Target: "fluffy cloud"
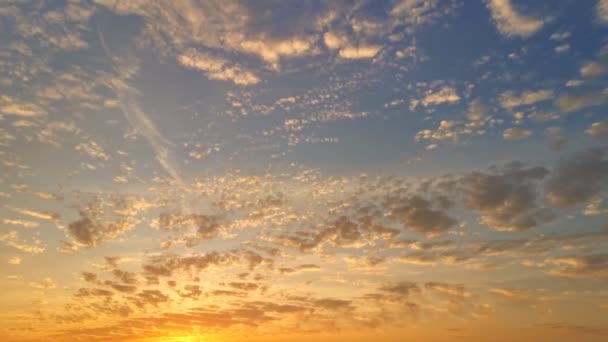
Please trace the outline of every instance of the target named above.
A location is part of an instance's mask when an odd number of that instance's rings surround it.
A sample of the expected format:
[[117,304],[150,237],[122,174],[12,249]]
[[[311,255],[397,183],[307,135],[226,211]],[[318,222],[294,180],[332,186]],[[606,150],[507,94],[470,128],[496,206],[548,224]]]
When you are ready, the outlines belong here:
[[78,244],[89,247],[93,247],[104,241],[110,240],[126,232],[131,230],[135,227],[136,223],[135,219],[115,220],[97,220],[87,217],[84,217],[67,225],[67,232]]
[[544,89],[545,90],[530,91],[526,91],[522,93],[518,96],[511,91],[504,92],[500,97],[500,102],[502,107],[506,109],[511,110],[516,107],[535,104],[535,103],[548,100],[553,96],[553,91]]
[[527,37],[532,35],[542,28],[544,24],[544,20],[525,16],[517,12],[510,0],[485,0],[499,31],[503,34],[509,37],[516,36]]
[[503,139],[506,140],[521,140],[526,138],[530,136],[532,133],[530,130],[519,127],[515,127],[513,128],[509,128],[504,130],[503,135]]
[[1,95],[0,98],[0,113],[6,115],[21,117],[38,117],[47,115],[47,111],[41,107],[37,104],[29,102],[23,102],[18,99],[12,98],[5,95]]
[[606,188],[608,181],[608,150],[605,148],[593,148],[575,154],[572,158],[563,160],[559,163],[546,184],[547,200],[552,204],[559,207],[566,208],[574,207],[587,202]]
[[586,131],[588,134],[592,136],[597,138],[604,137],[608,137],[608,121],[601,121],[603,122],[598,122],[592,123]]
[[440,89],[436,91],[428,90],[423,98],[410,101],[410,109],[414,111],[419,104],[427,107],[431,105],[435,105],[449,103],[447,104],[457,103],[460,101],[460,97],[454,88],[449,86],[445,86]]
[[454,120],[441,120],[437,129],[433,130],[426,129],[418,132],[415,137],[417,141],[430,140],[431,144],[427,146],[427,149],[433,149],[439,143],[443,141],[450,140],[456,142],[463,136],[482,135],[486,133],[486,127],[495,123],[496,121],[486,114],[487,109],[479,99],[474,99],[469,105],[465,120],[458,121]]
[[539,193],[539,182],[547,176],[548,170],[542,167],[527,167],[514,163],[502,169],[494,169],[492,173],[474,172],[462,178],[461,182],[466,200],[466,206],[472,210],[481,214],[481,222],[498,230],[507,231],[524,231],[535,227],[551,220],[553,216],[548,209],[544,208],[538,203]]
[[208,78],[213,79],[231,81],[239,85],[249,85],[258,83],[259,79],[254,73],[243,70],[240,66],[232,64],[222,59],[210,56],[192,49],[179,55],[177,59],[180,64],[188,68],[199,70],[206,74]]
[[418,196],[413,196],[389,203],[390,208],[391,206],[389,217],[399,221],[403,224],[404,228],[428,236],[432,236],[441,235],[457,225],[457,221],[452,218],[441,208],[434,208],[431,202]]
[[588,78],[597,78],[604,75],[608,72],[608,52],[603,52],[598,59],[598,60],[586,63],[580,70],[581,76]]
[[602,279],[608,278],[608,254],[593,254],[589,255],[552,258],[545,260],[545,264],[553,266],[548,273],[558,276],[565,277],[588,277]]

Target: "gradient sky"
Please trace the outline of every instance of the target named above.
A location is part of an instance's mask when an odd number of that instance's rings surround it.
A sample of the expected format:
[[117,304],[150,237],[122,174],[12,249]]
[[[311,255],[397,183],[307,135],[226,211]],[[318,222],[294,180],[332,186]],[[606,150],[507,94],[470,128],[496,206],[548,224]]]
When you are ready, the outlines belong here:
[[30,1],[1,0],[0,4],[0,341],[565,341],[608,341],[608,0],[400,0],[304,1],[84,0]]

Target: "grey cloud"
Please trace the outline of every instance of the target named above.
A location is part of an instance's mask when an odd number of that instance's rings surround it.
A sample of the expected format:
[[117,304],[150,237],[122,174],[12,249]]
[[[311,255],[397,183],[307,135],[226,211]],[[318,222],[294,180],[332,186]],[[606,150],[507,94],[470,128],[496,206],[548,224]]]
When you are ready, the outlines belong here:
[[118,220],[114,221],[108,220],[100,221],[96,221],[88,217],[84,216],[82,218],[69,224],[67,230],[68,234],[79,244],[89,247],[93,247],[104,241],[112,239],[134,228],[135,226],[135,222],[131,220]]
[[608,149],[604,148],[592,148],[578,153],[569,159],[563,160],[558,164],[552,175],[546,183],[547,199],[551,204],[563,208],[569,208],[579,205],[588,201],[605,189],[608,184]]
[[378,289],[382,291],[402,296],[406,296],[413,292],[419,292],[420,290],[419,286],[415,282],[402,281],[401,282],[391,283],[383,285]]
[[605,91],[599,90],[591,91],[574,94],[570,94],[564,95],[559,98],[556,103],[559,109],[564,112],[574,112],[588,107],[597,106],[602,104],[606,102],[607,95]]
[[402,223],[406,229],[428,236],[433,236],[442,234],[457,225],[457,221],[450,217],[442,208],[434,209],[431,202],[421,197],[416,195],[399,200],[394,200],[389,203],[390,211],[389,217]]
[[591,254],[586,255],[552,258],[545,260],[545,264],[552,266],[549,272],[550,274],[563,277],[578,277],[604,279],[608,279],[608,254]]
[[549,210],[540,206],[537,201],[540,195],[539,182],[548,174],[548,170],[542,167],[531,167],[527,168],[520,164],[514,162],[503,169],[494,169],[492,173],[474,172],[462,178],[461,182],[466,199],[466,206],[470,209],[481,214],[481,222],[497,230],[514,231],[525,231],[552,220],[553,216]]

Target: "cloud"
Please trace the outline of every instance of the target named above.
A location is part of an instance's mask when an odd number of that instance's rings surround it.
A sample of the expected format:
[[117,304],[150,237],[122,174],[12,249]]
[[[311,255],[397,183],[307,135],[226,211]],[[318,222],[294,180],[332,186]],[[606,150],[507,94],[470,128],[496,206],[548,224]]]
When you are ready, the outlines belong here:
[[182,65],[188,68],[202,71],[209,79],[231,81],[238,85],[246,85],[257,84],[260,80],[254,73],[244,70],[239,66],[222,59],[205,54],[193,49],[191,49],[177,56],[177,61]]
[[33,244],[29,244],[20,240],[19,235],[17,231],[7,231],[9,232],[0,233],[0,242],[2,242],[8,246],[12,247],[27,253],[35,254],[39,254],[45,252],[45,248],[41,246],[41,241],[35,240]]
[[428,236],[434,236],[441,235],[457,225],[458,222],[452,218],[440,208],[434,208],[431,202],[418,196],[413,196],[403,199],[395,200],[388,204],[390,212],[389,217],[402,223],[404,228]]
[[502,34],[508,37],[518,36],[523,37],[528,37],[532,35],[542,28],[544,24],[544,20],[525,16],[517,12],[513,7],[511,0],[485,0],[498,29]]
[[8,263],[12,265],[17,265],[21,264],[23,258],[16,256],[13,257],[9,258]]
[[604,24],[608,24],[608,0],[598,0],[596,5],[596,9],[597,17],[600,22]]
[[460,284],[451,284],[436,282],[427,282],[424,289],[433,291],[439,293],[451,296],[465,298],[472,298],[473,294],[465,290],[464,285]]
[[556,47],[555,47],[554,51],[559,54],[564,53],[570,50],[570,44],[563,44]]
[[592,123],[586,131],[587,133],[593,137],[597,138],[608,137],[608,121],[601,121],[603,122],[598,122]]
[[165,230],[178,230],[193,227],[197,228],[197,235],[191,238],[206,239],[210,239],[216,237],[223,228],[218,217],[217,216],[201,214],[176,214],[162,213],[158,219],[152,222],[151,226],[158,229]]
[[466,120],[441,120],[438,127],[434,130],[423,130],[416,133],[415,141],[430,140],[431,144],[427,146],[427,150],[432,149],[440,142],[445,141],[450,141],[458,142],[462,136],[481,135],[486,134],[486,127],[493,125],[496,121],[491,117],[486,114],[487,109],[478,98],[470,102],[466,116]]
[[42,212],[30,209],[20,208],[12,208],[12,210],[18,213],[26,215],[40,219],[49,220],[55,220],[59,218],[59,214],[51,212]]
[[521,140],[526,138],[530,136],[532,133],[530,130],[519,127],[515,127],[513,128],[509,128],[504,130],[503,133],[503,139],[506,140],[510,141],[517,140]]
[[404,281],[392,283],[385,284],[379,287],[379,290],[385,292],[402,296],[407,296],[411,294],[411,293],[415,293],[420,292],[420,288],[416,283],[412,282]]
[[9,219],[4,218],[3,220],[2,218],[2,223],[8,225],[16,225],[21,226],[25,228],[34,228],[39,226],[40,225],[38,222],[34,222],[25,220],[21,220]]
[[93,247],[104,241],[110,240],[131,230],[135,227],[136,223],[135,219],[129,218],[122,220],[97,220],[85,216],[78,220],[68,224],[67,229],[68,234],[79,244],[88,247]]
[[323,228],[310,231],[298,231],[293,234],[281,234],[276,237],[272,237],[268,238],[269,241],[285,247],[298,249],[303,252],[309,252],[327,243],[335,247],[348,248],[359,247],[370,244],[377,239],[385,239],[389,240],[396,236],[399,232],[394,229],[384,227],[373,223],[373,216],[355,217],[351,218],[344,216],[340,216],[336,218],[328,218]]
[[258,289],[259,285],[255,283],[245,282],[231,282],[227,284],[228,286],[239,290],[246,291],[252,291]]
[[545,101],[553,97],[553,90],[542,89],[535,91],[526,91],[522,93],[518,96],[514,92],[510,91],[505,92],[501,94],[500,99],[501,106],[506,109],[511,110],[517,107],[531,105],[540,102]]
[[449,103],[447,104],[457,103],[460,101],[460,97],[454,88],[449,86],[445,86],[440,89],[436,91],[428,90],[423,98],[416,100],[412,100],[410,103],[410,110],[416,109],[419,104],[427,107],[431,105],[435,105]]
[[607,96],[606,91],[596,90],[598,91],[592,91],[582,92],[575,94],[569,94],[563,95],[559,97],[556,103],[560,110],[564,112],[572,112],[580,110],[588,107],[597,106],[602,104],[606,102]]
[[481,214],[481,223],[501,231],[525,231],[552,220],[553,216],[549,210],[540,206],[538,199],[540,195],[539,190],[539,182],[546,177],[549,171],[542,167],[525,167],[517,162],[500,169],[494,169],[492,173],[475,172],[463,177],[460,182],[464,192],[466,201],[466,206],[470,209]]
[[78,144],[75,148],[77,151],[81,151],[85,153],[92,158],[104,160],[106,161],[109,160],[109,157],[105,152],[101,146],[94,141],[89,141],[91,142],[86,142]]
[[574,277],[593,278],[604,279],[608,278],[608,254],[590,254],[590,255],[550,258],[545,260],[545,264],[554,266],[549,272],[550,274],[562,277]]
[[504,288],[492,288],[489,290],[492,294],[493,293],[509,300],[516,301],[520,301],[529,299],[529,294],[525,291],[520,289]]
[[364,45],[362,46],[349,46],[341,48],[339,52],[339,56],[346,59],[367,59],[372,58],[377,55],[380,50],[381,50],[381,46],[373,45]]
[[47,115],[47,111],[38,105],[34,103],[26,103],[14,98],[9,97],[5,95],[0,95],[0,114],[22,117],[39,117]]
[[34,281],[29,283],[30,286],[35,288],[38,289],[44,290],[48,289],[52,289],[56,288],[56,284],[54,280],[48,277],[46,278],[45,278],[41,281]]
[[608,150],[605,148],[591,148],[578,153],[568,159],[560,161],[551,176],[546,182],[547,199],[550,203],[558,207],[565,208],[571,208],[587,202],[606,188],[608,181]]
[[603,52],[598,59],[598,60],[586,63],[580,70],[581,76],[588,78],[597,78],[604,75],[608,73],[608,52]]
[[164,138],[153,122],[142,109],[136,98],[137,91],[130,86],[127,82],[129,77],[137,71],[137,67],[125,64],[114,63],[122,60],[113,56],[105,42],[103,34],[99,31],[98,32],[101,44],[106,55],[114,64],[112,65],[120,78],[115,78],[110,81],[108,85],[116,95],[123,113],[130,125],[147,140],[154,150],[157,160],[165,170],[179,185],[183,186],[183,182],[179,173],[179,169],[172,153],[172,143]]

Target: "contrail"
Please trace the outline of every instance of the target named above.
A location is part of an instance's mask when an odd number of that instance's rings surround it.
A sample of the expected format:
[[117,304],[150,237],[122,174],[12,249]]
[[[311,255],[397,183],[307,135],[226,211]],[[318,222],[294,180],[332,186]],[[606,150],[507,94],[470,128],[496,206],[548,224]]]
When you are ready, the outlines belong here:
[[[184,183],[178,171],[179,169],[175,160],[172,155],[172,147],[175,145],[161,135],[158,129],[142,109],[137,100],[135,91],[130,87],[121,87],[120,85],[112,84],[111,88],[117,96],[121,110],[129,123],[140,134],[145,138],[152,147],[155,153],[156,158],[163,168],[173,179],[179,185],[183,187]],[[119,70],[114,63],[112,56],[105,42],[104,37],[98,27],[97,31],[105,54],[110,58],[113,68],[120,74]],[[127,81],[121,78],[120,80],[128,85]]]

